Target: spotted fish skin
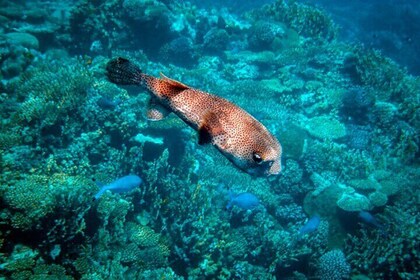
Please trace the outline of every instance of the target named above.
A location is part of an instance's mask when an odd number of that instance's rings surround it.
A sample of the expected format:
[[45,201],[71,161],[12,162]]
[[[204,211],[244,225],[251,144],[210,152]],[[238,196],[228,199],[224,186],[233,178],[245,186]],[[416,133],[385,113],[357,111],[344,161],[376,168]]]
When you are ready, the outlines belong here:
[[282,148],[277,139],[267,130],[265,126],[241,108],[225,99],[190,87],[175,80],[170,79],[162,74],[160,79],[143,73],[138,67],[128,60],[120,57],[109,61],[107,65],[107,75],[110,81],[122,85],[137,85],[146,87],[152,94],[149,110],[147,115],[154,120],[160,120],[170,112],[174,113],[198,132],[200,144],[212,143],[223,154],[240,169],[252,175],[261,176],[276,175],[280,173]]

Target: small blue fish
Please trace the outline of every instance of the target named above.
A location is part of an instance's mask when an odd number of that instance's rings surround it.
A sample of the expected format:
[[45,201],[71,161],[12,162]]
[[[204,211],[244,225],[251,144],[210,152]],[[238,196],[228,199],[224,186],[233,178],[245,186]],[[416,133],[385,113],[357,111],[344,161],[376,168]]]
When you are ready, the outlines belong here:
[[118,100],[114,100],[110,98],[106,97],[102,97],[98,99],[97,104],[97,105],[103,109],[105,109],[114,110],[121,102],[121,100],[117,99]]
[[240,208],[246,210],[252,209],[258,206],[259,205],[259,201],[257,197],[254,194],[246,192],[235,195],[230,191],[229,190],[230,200],[228,204],[227,203],[226,209],[230,209],[235,205]]
[[142,182],[141,178],[135,175],[129,175],[120,178],[111,183],[107,185],[103,185],[99,183],[98,184],[101,188],[98,193],[94,196],[94,200],[98,199],[105,191],[110,190],[111,192],[118,193],[122,193],[130,191],[134,189],[139,186]]
[[378,229],[379,230],[381,235],[385,237],[389,236],[388,235],[384,225],[379,222],[378,221],[370,212],[364,211],[360,211],[358,215],[360,219],[362,222],[371,226]]
[[383,229],[383,225],[379,223],[377,219],[370,213],[366,211],[360,211],[358,215],[361,220],[361,221],[374,227],[379,229]]
[[320,217],[316,214],[313,216],[300,228],[298,236],[298,239],[300,239],[305,235],[313,232],[317,230],[320,223]]

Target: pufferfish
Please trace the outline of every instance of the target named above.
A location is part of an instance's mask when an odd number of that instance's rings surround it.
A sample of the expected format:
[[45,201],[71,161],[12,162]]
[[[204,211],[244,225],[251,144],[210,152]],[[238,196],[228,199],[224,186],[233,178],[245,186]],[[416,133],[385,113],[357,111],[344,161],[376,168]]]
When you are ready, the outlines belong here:
[[159,78],[145,74],[132,62],[124,58],[118,57],[109,61],[106,68],[108,79],[115,84],[124,85],[136,85],[145,87],[152,94],[148,106],[147,116],[150,120],[159,121],[172,111],[186,123],[198,132],[198,143],[202,145],[211,143],[238,168],[254,176],[266,176],[279,174],[281,170],[281,159],[282,149],[278,140],[269,132],[267,128],[243,109],[225,99],[206,92],[195,89],[163,75]]

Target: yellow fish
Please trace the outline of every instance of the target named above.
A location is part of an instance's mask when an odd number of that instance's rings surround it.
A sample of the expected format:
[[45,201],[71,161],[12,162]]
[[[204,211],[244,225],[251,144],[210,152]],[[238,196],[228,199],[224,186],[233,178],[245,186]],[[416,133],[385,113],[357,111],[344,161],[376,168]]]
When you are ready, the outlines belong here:
[[282,148],[277,139],[268,131],[266,127],[248,113],[236,105],[223,98],[190,87],[175,80],[168,78],[162,74],[160,79],[143,73],[135,64],[124,58],[118,57],[109,61],[106,68],[108,77],[111,82],[121,85],[137,85],[145,87],[151,92],[151,98],[148,107],[147,117],[151,120],[162,120],[170,111],[174,113],[190,126],[198,131],[198,140],[199,144],[211,143],[225,156],[240,169],[252,175],[259,176],[278,175],[281,170],[281,160]]

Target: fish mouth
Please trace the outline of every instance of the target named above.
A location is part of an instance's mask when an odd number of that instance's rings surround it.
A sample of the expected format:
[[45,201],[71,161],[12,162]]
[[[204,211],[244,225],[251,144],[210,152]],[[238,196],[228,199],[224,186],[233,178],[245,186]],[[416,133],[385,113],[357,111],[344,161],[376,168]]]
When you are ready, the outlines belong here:
[[280,160],[276,160],[272,162],[272,164],[266,172],[266,175],[270,176],[271,175],[278,175],[281,171],[281,164]]
[[251,175],[254,176],[260,177],[261,176],[274,176],[279,174],[281,170],[281,165],[279,160],[275,160],[277,161],[272,161],[256,167],[248,168],[242,168],[242,170]]

